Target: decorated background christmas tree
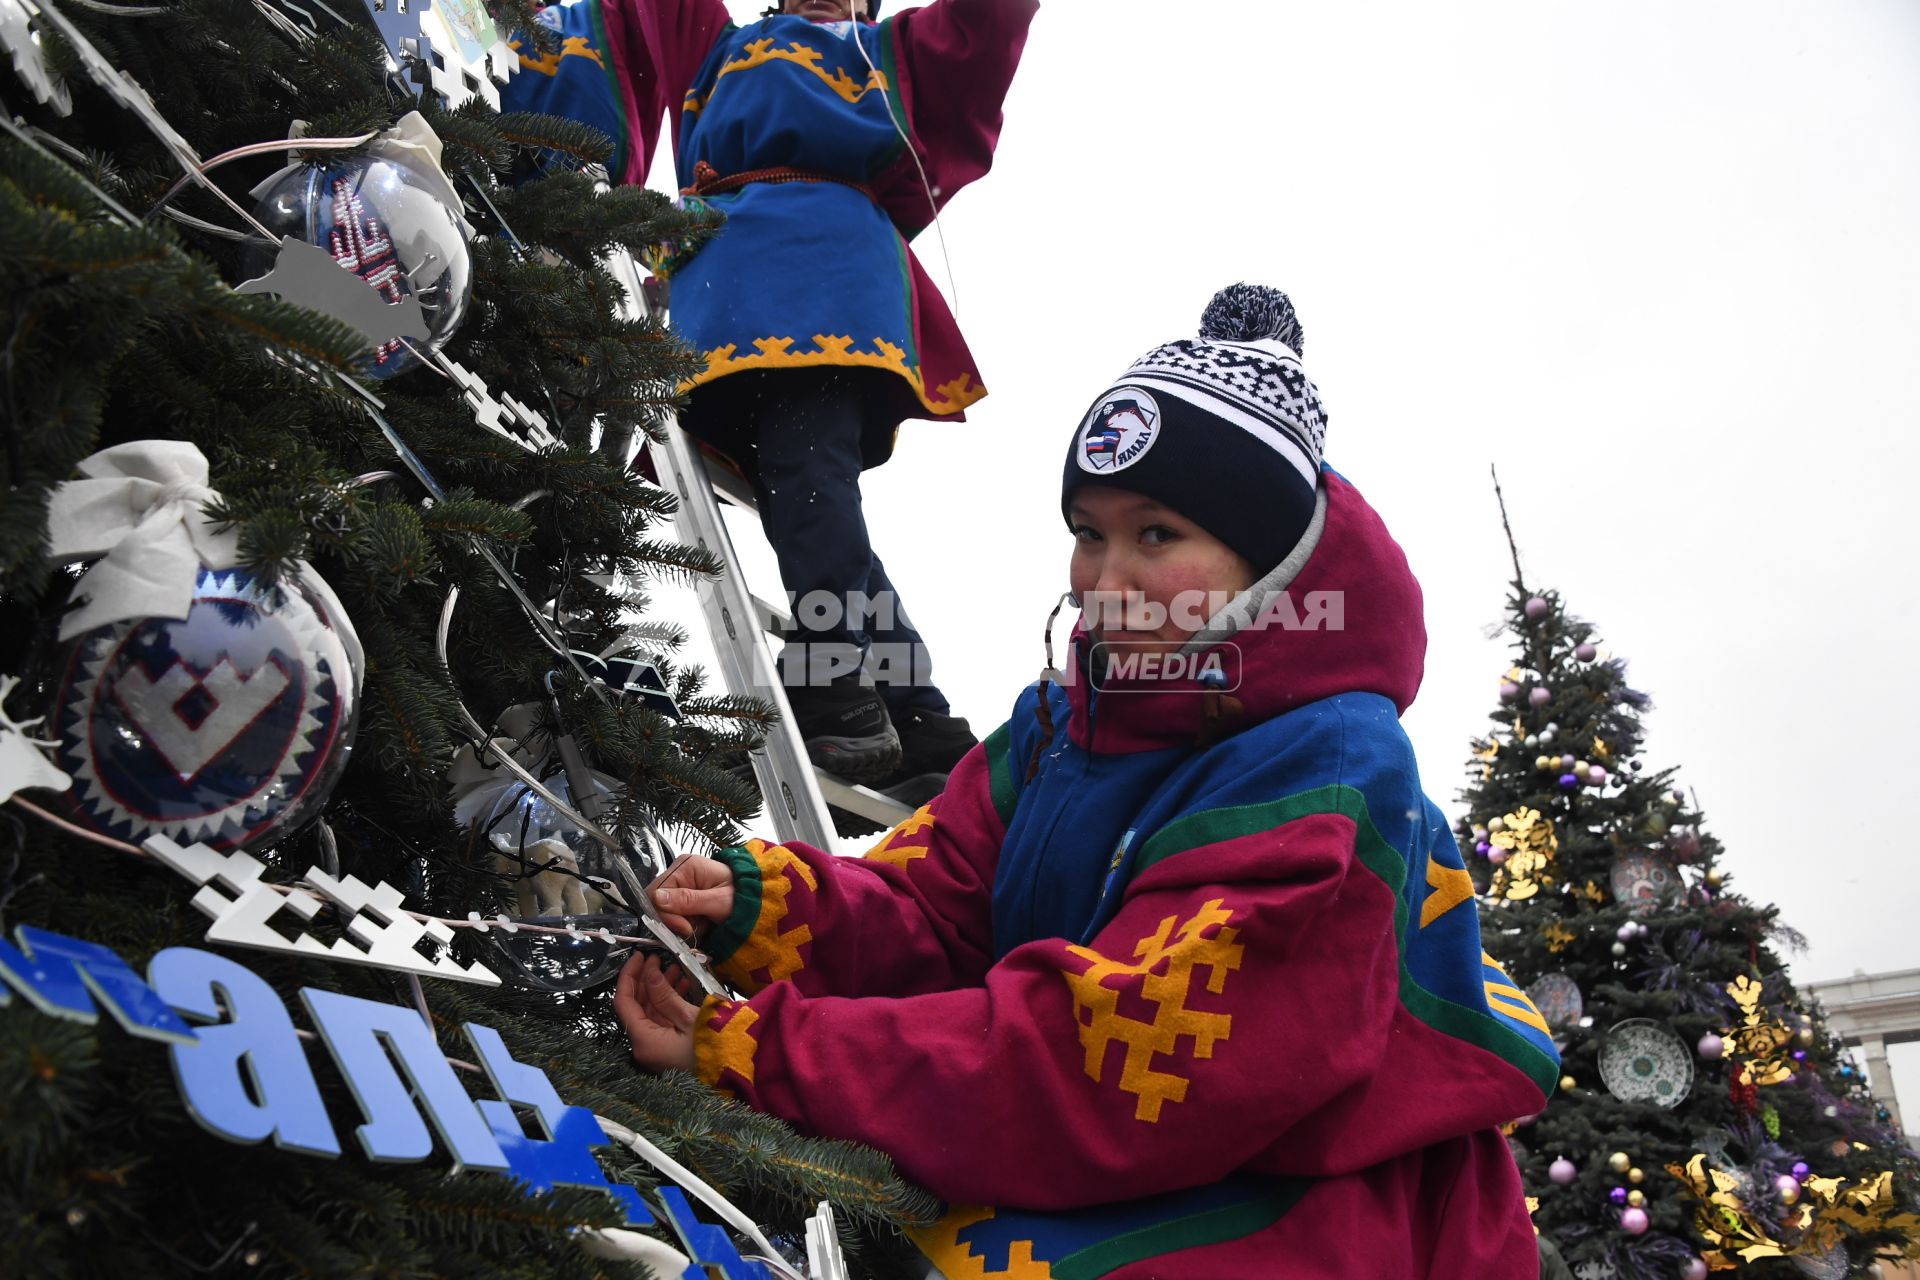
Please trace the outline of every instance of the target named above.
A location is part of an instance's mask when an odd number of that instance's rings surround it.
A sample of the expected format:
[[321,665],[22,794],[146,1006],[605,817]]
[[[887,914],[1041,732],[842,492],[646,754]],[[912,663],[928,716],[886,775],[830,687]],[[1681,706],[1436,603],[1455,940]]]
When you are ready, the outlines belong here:
[[638,1275],[667,1256],[630,1236],[577,1237],[576,1228],[634,1228],[708,1261],[757,1242],[707,1234],[675,1183],[719,1186],[751,1217],[787,1232],[828,1199],[855,1249],[931,1208],[875,1154],[801,1138],[682,1079],[636,1073],[608,1007],[608,981],[631,946],[656,946],[634,891],[670,853],[731,840],[759,797],[714,760],[754,741],[770,712],[759,702],[707,694],[637,590],[648,575],[716,573],[712,557],[659,535],[670,500],[627,470],[628,442],[655,425],[692,358],[660,325],[638,317],[607,256],[699,231],[654,193],[596,187],[608,141],[575,124],[499,113],[487,102],[513,59],[478,6],[325,7],[200,0],[152,6],[0,0],[0,290],[5,293],[0,528],[0,764],[13,799],[0,826],[0,1272],[25,1275]]
[[1795,989],[1782,954],[1801,942],[1772,907],[1740,895],[1721,847],[1674,769],[1649,769],[1643,760],[1643,718],[1652,706],[1590,624],[1567,611],[1559,594],[1527,583],[1517,554],[1506,623],[1515,659],[1500,681],[1492,732],[1474,742],[1460,836],[1481,892],[1484,945],[1538,1007],[1562,1047],[1565,1076],[1549,1108],[1512,1130],[1538,1226],[1584,1279],[1692,1280],[1723,1269],[1743,1275],[1838,1277],[1878,1274],[1876,1258],[1920,1257],[1919,1167],[1818,1015]]

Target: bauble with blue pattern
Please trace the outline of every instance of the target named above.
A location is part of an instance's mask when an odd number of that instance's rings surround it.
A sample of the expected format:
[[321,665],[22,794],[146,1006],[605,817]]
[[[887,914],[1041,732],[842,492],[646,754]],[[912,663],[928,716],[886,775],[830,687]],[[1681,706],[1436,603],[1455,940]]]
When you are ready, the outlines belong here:
[[330,590],[309,568],[270,587],[244,569],[200,569],[186,619],[142,618],[108,624],[76,637],[62,653],[54,703],[46,720],[58,733],[57,762],[74,780],[66,798],[73,819],[95,831],[133,843],[161,833],[183,844],[200,841],[216,849],[254,848],[283,838],[321,811],[347,762],[356,724],[362,679],[360,646]]

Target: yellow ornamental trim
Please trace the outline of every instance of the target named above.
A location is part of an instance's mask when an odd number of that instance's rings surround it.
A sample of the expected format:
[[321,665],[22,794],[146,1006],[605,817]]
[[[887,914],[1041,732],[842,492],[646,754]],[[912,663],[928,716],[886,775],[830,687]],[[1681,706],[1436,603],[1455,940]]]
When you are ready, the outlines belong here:
[[822,67],[823,54],[797,40],[785,48],[776,48],[772,38],[749,42],[740,55],[724,64],[715,77],[714,88],[705,97],[690,91],[682,102],[685,114],[696,114],[704,109],[721,79],[728,75],[772,64],[786,64],[800,67],[811,73],[846,102],[857,105],[870,91],[887,91],[889,84],[884,73],[876,68],[862,81],[856,80],[843,68],[837,68],[830,74]]
[[[1196,968],[1207,968],[1206,990],[1221,995],[1228,973],[1241,966],[1244,948],[1236,942],[1237,930],[1226,927],[1233,915],[1218,898],[1210,900],[1184,925],[1171,915],[1135,947],[1136,964],[1112,960],[1086,947],[1068,946],[1068,953],[1090,963],[1082,973],[1062,972],[1073,996],[1086,1075],[1102,1083],[1108,1046],[1117,1041],[1126,1049],[1117,1085],[1137,1097],[1135,1119],[1157,1123],[1164,1103],[1184,1101],[1190,1080],[1174,1072],[1153,1069],[1154,1059],[1176,1055],[1181,1037],[1191,1038],[1193,1059],[1210,1059],[1215,1042],[1230,1037],[1231,1016],[1188,1008],[1191,981]],[[1141,999],[1157,1007],[1151,1022],[1135,1019],[1118,1011],[1122,989],[1136,990]],[[1113,976],[1123,979],[1119,989],[1104,985]]]
[[1052,1280],[1053,1272],[1048,1262],[1032,1258],[1034,1243],[1030,1240],[1007,1241],[1004,1266],[996,1260],[990,1265],[988,1253],[983,1253],[969,1240],[962,1240],[961,1235],[969,1228],[993,1219],[996,1209],[982,1206],[955,1206],[931,1226],[907,1228],[907,1235],[946,1280]]
[[757,1011],[747,1005],[717,996],[709,996],[697,1017],[694,1046],[696,1075],[705,1083],[732,1096],[734,1092],[724,1077],[730,1072],[748,1086],[754,1083],[754,1056],[759,1044],[750,1031],[760,1018]]
[[926,857],[929,852],[930,836],[922,836],[917,843],[902,843],[924,831],[930,832],[935,823],[930,801],[889,832],[864,855],[864,860],[888,863],[905,868],[912,861]]
[[1483,980],[1483,989],[1491,1010],[1532,1026],[1551,1037],[1553,1032],[1527,994],[1515,985],[1511,977],[1491,954],[1482,949],[1482,964],[1491,968],[1499,975],[1499,981]]
[[1430,856],[1426,876],[1427,882],[1432,891],[1425,898],[1421,912],[1420,927],[1424,929],[1462,903],[1471,900],[1474,892],[1471,877],[1464,869],[1449,867]]
[[830,366],[875,368],[893,372],[906,380],[923,406],[937,416],[956,414],[984,397],[988,391],[967,372],[928,391],[918,368],[908,363],[905,350],[881,338],[874,339],[874,351],[856,350],[851,336],[815,334],[813,350],[793,350],[796,339],[789,337],[754,338],[755,354],[739,355],[737,344],[725,344],[706,352],[707,370],[679,385],[678,392],[683,393],[729,374],[749,370]]
[[518,60],[520,68],[550,77],[556,76],[562,59],[568,57],[584,57],[594,62],[602,71],[606,70],[604,59],[587,37],[566,37],[559,50],[546,52],[536,59],[528,57],[520,51],[523,43],[515,41],[509,43],[509,48],[520,55]]
[[791,911],[787,899],[796,882],[817,892],[817,877],[806,863],[786,847],[755,840],[745,846],[761,872],[761,903],[754,929],[745,942],[715,972],[730,984],[749,991],[791,977],[805,966],[801,948],[812,941],[811,929],[805,923],[784,931],[779,927]]

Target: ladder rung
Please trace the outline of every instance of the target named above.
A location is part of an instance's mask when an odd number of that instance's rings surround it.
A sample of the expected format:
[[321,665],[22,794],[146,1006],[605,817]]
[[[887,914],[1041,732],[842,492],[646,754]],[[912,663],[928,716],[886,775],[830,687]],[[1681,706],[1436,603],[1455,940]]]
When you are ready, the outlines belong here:
[[[906,808],[867,788],[853,788],[814,770],[794,720],[765,630],[785,623],[785,611],[750,595],[719,502],[730,502],[759,519],[751,485],[716,456],[710,461],[671,418],[651,456],[661,482],[681,500],[675,520],[682,537],[719,556],[728,571],[713,580],[700,580],[697,591],[726,689],[735,694],[752,693],[772,701],[782,714],[759,747],[750,752],[755,781],[764,799],[764,815],[780,839],[803,839],[822,849],[833,849],[833,828],[821,787],[830,784],[837,801],[850,811],[891,826],[911,815]],[[628,291],[629,313],[663,316],[665,292],[658,281],[643,281],[629,254],[615,250],[606,261]]]
[[705,469],[708,481],[716,494],[726,501],[758,517],[757,502],[751,486],[742,476],[727,467],[709,464]]
[[900,802],[864,786],[849,783],[824,770],[815,767],[814,774],[822,794],[830,804],[891,828],[911,817],[914,811]]
[[791,615],[780,607],[771,603],[756,595],[751,595],[750,599],[755,612],[756,620],[761,630],[772,636],[781,636],[791,624]]

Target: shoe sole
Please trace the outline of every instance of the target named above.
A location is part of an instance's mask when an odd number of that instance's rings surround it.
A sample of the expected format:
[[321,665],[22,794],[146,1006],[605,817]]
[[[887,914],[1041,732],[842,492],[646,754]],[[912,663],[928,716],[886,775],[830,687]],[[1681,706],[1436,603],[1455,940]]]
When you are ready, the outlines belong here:
[[897,734],[889,726],[888,733],[855,737],[819,736],[805,740],[807,751],[814,764],[850,782],[865,784],[884,778],[898,767],[901,757],[901,745]]
[[945,790],[950,774],[946,772],[925,772],[900,781],[881,789],[882,794],[912,808],[917,808],[929,802]]

